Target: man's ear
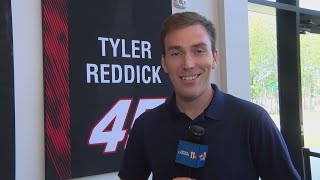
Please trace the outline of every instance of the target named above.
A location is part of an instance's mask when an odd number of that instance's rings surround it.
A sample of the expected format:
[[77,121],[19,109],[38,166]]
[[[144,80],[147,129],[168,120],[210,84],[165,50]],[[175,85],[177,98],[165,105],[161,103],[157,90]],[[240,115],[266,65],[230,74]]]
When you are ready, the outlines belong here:
[[163,68],[165,73],[168,73],[167,68],[165,61],[165,57],[164,56],[166,55],[162,54],[161,58],[161,62],[162,68]]
[[212,69],[215,69],[217,66],[219,57],[218,56],[218,52],[216,49],[213,53],[213,58]]

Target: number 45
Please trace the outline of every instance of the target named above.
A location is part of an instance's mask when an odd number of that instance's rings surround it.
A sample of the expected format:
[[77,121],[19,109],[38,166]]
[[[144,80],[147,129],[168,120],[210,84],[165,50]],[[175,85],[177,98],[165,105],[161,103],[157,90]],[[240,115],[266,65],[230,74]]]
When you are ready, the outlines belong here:
[[[103,153],[111,153],[116,151],[119,143],[123,141],[127,133],[127,130],[123,128],[131,105],[132,99],[119,99],[113,106],[102,118],[93,128],[89,137],[88,144],[91,145],[104,145],[105,143],[105,148]],[[140,99],[136,109],[134,117],[130,129],[131,129],[135,120],[144,112],[149,109],[152,109],[158,106],[164,102],[166,98],[157,98],[155,99]],[[111,128],[111,130],[107,131],[105,130]]]

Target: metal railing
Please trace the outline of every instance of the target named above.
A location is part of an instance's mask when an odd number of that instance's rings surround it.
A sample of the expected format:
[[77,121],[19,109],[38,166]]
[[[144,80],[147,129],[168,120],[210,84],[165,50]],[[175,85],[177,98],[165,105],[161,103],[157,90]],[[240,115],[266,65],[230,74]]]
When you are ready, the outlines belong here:
[[312,180],[311,165],[310,161],[310,157],[313,157],[320,158],[320,153],[310,151],[310,149],[304,147],[303,150],[303,154],[304,170],[304,174],[305,180]]

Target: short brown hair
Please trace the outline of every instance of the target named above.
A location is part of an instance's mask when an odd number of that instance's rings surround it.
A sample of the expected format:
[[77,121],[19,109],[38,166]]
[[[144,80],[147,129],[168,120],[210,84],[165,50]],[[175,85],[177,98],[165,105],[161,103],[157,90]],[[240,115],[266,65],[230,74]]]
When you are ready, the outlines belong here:
[[161,34],[161,43],[162,53],[165,54],[165,47],[164,40],[167,34],[172,31],[175,30],[193,25],[197,24],[201,24],[207,30],[209,37],[210,35],[212,51],[215,51],[216,34],[216,30],[212,22],[208,20],[203,16],[195,12],[183,12],[181,13],[176,13],[169,16],[165,19],[162,25]]

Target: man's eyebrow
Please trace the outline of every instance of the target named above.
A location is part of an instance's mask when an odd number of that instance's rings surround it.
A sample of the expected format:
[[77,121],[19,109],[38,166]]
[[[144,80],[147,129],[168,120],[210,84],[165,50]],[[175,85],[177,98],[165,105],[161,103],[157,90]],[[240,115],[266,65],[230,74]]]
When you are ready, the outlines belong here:
[[168,46],[166,50],[168,51],[173,50],[182,50],[182,47],[180,46],[170,46],[169,47]]
[[207,46],[208,45],[202,42],[197,44],[192,45],[192,48],[206,48]]
[[[195,48],[207,48],[207,44],[202,42],[196,44],[194,44],[190,47],[194,49]],[[174,46],[170,46],[166,48],[166,51],[175,50],[183,50],[183,47],[176,45],[172,45]]]

